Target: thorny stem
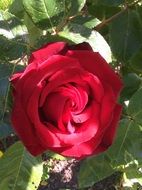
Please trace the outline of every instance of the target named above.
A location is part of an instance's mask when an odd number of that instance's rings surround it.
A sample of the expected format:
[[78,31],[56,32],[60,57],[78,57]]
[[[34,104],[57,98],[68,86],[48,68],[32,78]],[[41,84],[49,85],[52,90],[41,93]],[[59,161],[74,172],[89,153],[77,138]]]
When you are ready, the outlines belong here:
[[105,20],[104,20],[94,28],[94,29],[98,31],[112,21],[122,14],[130,8],[138,4],[141,0],[138,0],[134,2],[133,3],[128,5],[129,4],[125,3],[124,8],[122,10],[111,17]]

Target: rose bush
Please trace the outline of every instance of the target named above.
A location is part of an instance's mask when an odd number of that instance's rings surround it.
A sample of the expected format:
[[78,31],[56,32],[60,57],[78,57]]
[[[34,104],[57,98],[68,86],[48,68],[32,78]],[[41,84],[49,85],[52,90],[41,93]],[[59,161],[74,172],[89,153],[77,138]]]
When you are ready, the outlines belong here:
[[12,120],[13,126],[21,140],[32,155],[37,155],[42,153],[46,150],[51,150],[65,156],[78,158],[82,158],[88,155],[97,154],[104,151],[112,144],[118,124],[122,107],[117,102],[118,96],[122,87],[122,83],[119,77],[111,68],[98,52],[93,52],[89,44],[85,43],[74,45],[69,45],[63,42],[57,42],[45,45],[44,47],[32,53],[27,68],[22,72],[14,74],[11,78],[11,82],[13,87],[13,95],[14,103],[12,113]]

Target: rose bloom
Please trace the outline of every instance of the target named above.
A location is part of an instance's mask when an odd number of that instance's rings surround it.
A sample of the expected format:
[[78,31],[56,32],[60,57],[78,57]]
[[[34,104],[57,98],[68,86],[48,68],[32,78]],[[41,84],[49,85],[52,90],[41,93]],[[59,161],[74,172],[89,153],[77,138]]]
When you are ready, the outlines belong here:
[[89,44],[85,43],[74,45],[69,45],[64,42],[57,42],[55,43],[50,43],[38,50],[32,53],[28,65],[24,71],[13,75],[11,78],[11,82],[13,87],[13,97],[14,101],[12,113],[12,123],[15,130],[21,140],[32,155],[38,155],[47,150],[51,150],[64,156],[72,157],[80,159],[90,155],[98,154],[106,150],[113,142],[121,112],[121,107],[117,102],[118,96],[122,87],[122,82],[117,74],[113,71],[109,65],[101,56],[98,52],[93,52],[93,51]]

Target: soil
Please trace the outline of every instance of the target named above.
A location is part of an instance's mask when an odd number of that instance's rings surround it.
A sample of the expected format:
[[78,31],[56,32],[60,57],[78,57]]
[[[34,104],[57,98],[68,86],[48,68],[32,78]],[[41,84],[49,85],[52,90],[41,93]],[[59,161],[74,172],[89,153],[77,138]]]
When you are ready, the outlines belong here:
[[74,159],[66,160],[59,160],[61,161],[54,159],[53,161],[53,158],[51,162],[50,160],[51,168],[51,169],[49,173],[49,177],[47,181],[47,185],[41,185],[39,188],[39,190],[55,190],[64,189],[77,190],[78,188],[78,182],[77,178],[79,170],[80,162]]
[[[50,176],[47,181],[47,185],[40,186],[38,190],[68,190],[79,190],[78,184],[78,174],[81,162],[78,161],[74,159],[69,160],[62,161],[56,160],[52,160],[53,167],[51,169],[49,173],[49,177]],[[115,172],[115,173],[101,181],[97,183],[96,183],[92,186],[87,188],[81,189],[80,190],[123,190],[122,183],[122,172]]]

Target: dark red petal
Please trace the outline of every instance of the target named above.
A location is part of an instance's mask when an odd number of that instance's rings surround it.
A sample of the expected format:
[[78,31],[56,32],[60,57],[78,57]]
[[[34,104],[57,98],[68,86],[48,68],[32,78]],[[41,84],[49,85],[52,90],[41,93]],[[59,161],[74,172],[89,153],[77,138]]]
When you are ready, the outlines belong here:
[[122,86],[122,82],[119,77],[112,69],[109,64],[105,61],[99,53],[90,51],[86,51],[72,50],[74,51],[69,50],[67,53],[67,55],[73,58],[76,58],[85,70],[86,70],[92,73],[98,77],[102,83],[104,81],[109,84],[112,88],[115,94],[115,96],[118,96],[123,85]]
[[86,141],[90,140],[97,132],[98,128],[98,121],[90,121],[83,123],[79,132],[76,131],[76,132],[65,134],[61,133],[58,131],[57,130],[56,135],[58,138],[62,143],[62,144],[69,145],[79,144]]
[[89,43],[85,42],[82,43],[73,45],[70,45],[68,49],[71,50],[86,50],[93,51],[93,50]]
[[39,140],[36,135],[36,132],[32,124],[28,118],[21,105],[21,101],[18,99],[17,99],[14,105],[12,113],[12,123],[13,127],[18,135],[19,137],[27,148],[31,154],[36,155],[41,153],[46,149],[40,144]]
[[64,156],[77,158],[80,159],[88,155],[92,154],[93,150],[91,149],[93,148],[87,145],[89,144],[85,143],[81,143],[83,144],[75,145],[74,146],[67,148],[69,149],[62,150],[61,154]]
[[98,130],[97,134],[87,142],[84,142],[78,145],[76,143],[74,146],[67,149],[60,153],[63,155],[66,156],[70,156],[75,157],[79,159],[81,159],[87,156],[96,155],[102,152],[103,152],[108,149],[108,147],[112,144],[115,137],[116,132],[122,108],[122,106],[118,105],[115,106],[114,112],[113,119],[110,125],[106,131],[104,132],[100,130]]
[[115,105],[116,105],[116,101],[117,101],[115,96],[114,95],[113,91],[110,85],[109,85],[105,83],[104,84],[104,97],[102,98],[101,107],[100,119],[101,123],[101,127],[105,128],[109,125],[112,120],[113,113]]
[[[55,132],[54,134],[54,128],[56,127],[50,124],[42,123],[39,116],[40,112],[38,109],[39,108],[38,105],[40,94],[42,89],[37,87],[33,92],[29,99],[28,103],[27,104],[27,108],[26,112],[29,118],[32,123],[32,126],[36,132],[36,136],[38,137],[39,143],[40,141],[43,146],[44,144],[44,147],[52,146],[55,147],[60,147],[60,142],[56,136]],[[51,125],[52,129],[52,131],[49,129]],[[47,126],[50,125],[49,127]]]
[[51,93],[51,92],[56,90],[59,86],[64,85],[70,82],[74,82],[79,83],[82,79],[85,74],[85,71],[83,70],[79,67],[75,66],[74,68],[74,66],[71,68],[65,68],[60,70],[53,75],[48,79],[48,83],[43,90],[41,96],[39,105],[41,106],[39,107],[42,107],[48,94]]
[[50,57],[54,55],[61,54],[59,55],[64,55],[66,53],[67,49],[67,43],[63,42],[56,42],[54,43],[49,43],[45,45],[41,48],[36,51],[34,51],[31,55],[29,60],[29,64],[33,62],[41,63],[46,60]]
[[67,101],[68,97],[66,97],[62,95],[59,93],[51,93],[47,98],[42,108],[41,108],[43,116],[44,116],[45,120],[50,121],[54,123],[55,123],[56,127],[59,127],[60,130],[65,132],[66,131],[64,125],[62,123],[62,117],[66,101]]
[[23,74],[21,73],[16,73],[12,75],[10,79],[9,79],[13,86],[16,86],[16,84],[21,76]]
[[[35,87],[39,85],[41,85],[42,81],[46,80],[55,73],[60,70],[64,70],[65,68],[80,67],[78,63],[77,64],[77,60],[63,56],[57,55],[55,55],[43,63],[39,65],[33,64],[28,65],[26,69],[18,80],[15,87],[17,92],[23,94],[24,96],[22,100],[23,106],[27,105],[27,102]],[[48,92],[50,89],[51,88],[48,88]]]
[[68,147],[68,149],[62,151],[61,154],[65,156],[74,157],[80,159],[85,158],[83,157],[89,156],[94,154],[94,150],[96,150],[96,149],[100,143],[102,138],[101,130],[100,132],[99,130],[95,136],[94,134],[94,138],[93,136],[89,141],[80,143],[81,144],[77,144],[73,143],[75,144],[71,147]]
[[88,141],[92,138],[94,137],[97,132],[99,128],[99,119],[98,117],[100,112],[100,108],[99,104],[96,103],[98,102],[92,102],[92,107],[91,105],[92,111],[91,118],[85,122],[81,124],[78,127],[74,124],[76,128],[75,132],[73,133],[64,134],[59,132],[58,130],[56,133],[56,135],[63,144],[69,145],[80,144],[84,142]]
[[104,135],[100,144],[94,152],[94,154],[97,154],[102,152],[108,149],[109,147],[110,146],[111,146],[115,138],[118,125],[118,124],[120,117],[122,109],[122,106],[118,104],[115,107],[113,115],[113,117],[112,121],[110,125],[107,129]]
[[[74,86],[69,84],[66,85],[58,88],[59,89],[59,93],[60,93],[64,96],[68,97],[70,101],[70,103],[73,103],[71,111],[76,113],[80,113],[85,107],[88,102],[88,94],[89,89],[84,85],[83,87],[83,81],[84,83],[83,79],[82,81],[81,80],[79,85],[79,83]],[[82,84],[80,83],[82,82]]]
[[88,81],[88,86],[90,87],[91,93],[92,98],[96,100],[97,102],[101,103],[102,99],[104,95],[104,89],[102,83],[103,82],[99,80],[99,78],[91,73],[90,73],[85,76],[87,77],[84,77],[84,79],[87,83]]

